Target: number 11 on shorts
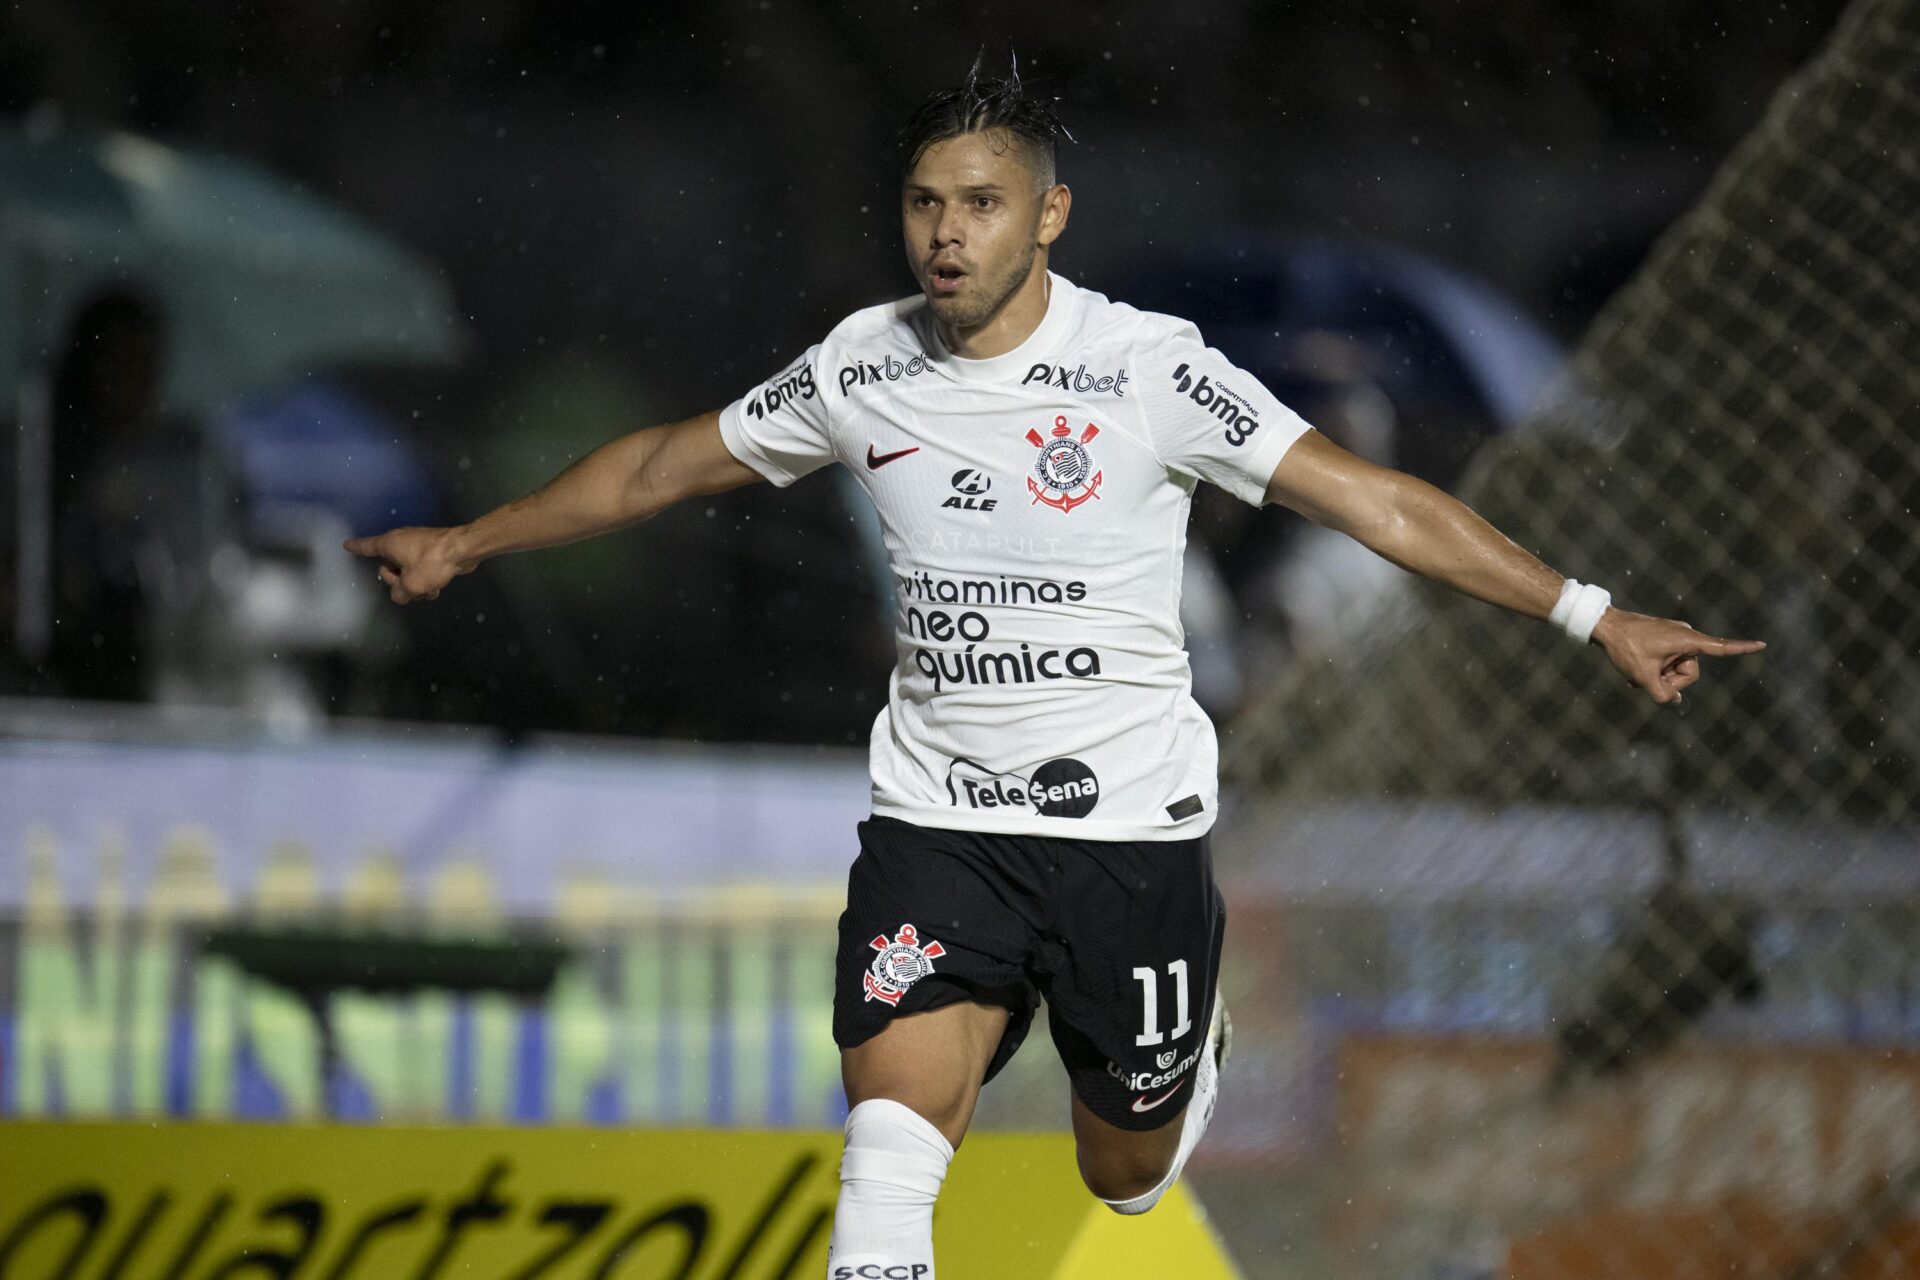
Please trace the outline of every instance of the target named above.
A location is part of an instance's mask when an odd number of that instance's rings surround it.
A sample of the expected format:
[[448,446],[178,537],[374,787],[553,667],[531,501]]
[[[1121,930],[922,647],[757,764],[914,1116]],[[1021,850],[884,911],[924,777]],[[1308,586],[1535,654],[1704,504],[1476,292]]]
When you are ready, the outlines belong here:
[[[1132,970],[1133,977],[1141,983],[1143,991],[1143,1031],[1136,1036],[1136,1047],[1143,1047],[1162,1044],[1168,1036],[1159,1029],[1159,974],[1151,967],[1137,967]],[[1167,973],[1175,982],[1175,1004],[1176,1022],[1170,1033],[1176,1041],[1191,1029],[1188,963],[1184,958],[1168,963]]]

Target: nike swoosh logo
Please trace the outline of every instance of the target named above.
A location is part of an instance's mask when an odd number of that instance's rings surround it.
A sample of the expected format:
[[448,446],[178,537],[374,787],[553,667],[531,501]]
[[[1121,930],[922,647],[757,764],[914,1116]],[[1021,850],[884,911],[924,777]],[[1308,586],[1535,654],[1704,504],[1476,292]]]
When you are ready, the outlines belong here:
[[875,470],[893,461],[918,451],[920,447],[916,446],[902,450],[885,454],[876,454],[872,445],[869,444],[866,457],[866,464],[869,470]]
[[1149,1102],[1144,1095],[1135,1099],[1131,1105],[1131,1110],[1136,1113],[1143,1113],[1153,1110],[1168,1100],[1183,1087],[1186,1082],[1182,1081],[1160,1097]]

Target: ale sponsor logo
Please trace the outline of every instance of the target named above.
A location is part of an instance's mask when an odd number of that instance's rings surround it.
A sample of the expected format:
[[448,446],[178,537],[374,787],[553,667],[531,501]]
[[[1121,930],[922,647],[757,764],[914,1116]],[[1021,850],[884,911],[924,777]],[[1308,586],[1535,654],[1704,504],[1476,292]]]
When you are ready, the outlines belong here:
[[981,471],[969,468],[964,468],[951,475],[950,486],[955,492],[940,504],[946,509],[972,510],[991,512],[997,505],[998,499],[986,497],[992,486],[991,478]]

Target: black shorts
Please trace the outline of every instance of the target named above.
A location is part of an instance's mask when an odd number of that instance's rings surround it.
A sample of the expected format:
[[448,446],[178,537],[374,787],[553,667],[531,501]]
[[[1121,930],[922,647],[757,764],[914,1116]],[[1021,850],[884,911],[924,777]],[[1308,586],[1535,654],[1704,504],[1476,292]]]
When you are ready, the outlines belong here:
[[861,851],[850,872],[847,907],[839,923],[833,1027],[840,1048],[863,1044],[895,1017],[970,999],[1003,1005],[1013,1016],[984,1076],[991,1081],[1024,1040],[1041,996],[1048,1002],[1050,1032],[1078,1096],[1100,1119],[1129,1130],[1155,1129],[1182,1114],[1206,1039],[1226,915],[1213,878],[1209,840],[1116,842],[992,834],[923,827],[878,816],[858,825]]

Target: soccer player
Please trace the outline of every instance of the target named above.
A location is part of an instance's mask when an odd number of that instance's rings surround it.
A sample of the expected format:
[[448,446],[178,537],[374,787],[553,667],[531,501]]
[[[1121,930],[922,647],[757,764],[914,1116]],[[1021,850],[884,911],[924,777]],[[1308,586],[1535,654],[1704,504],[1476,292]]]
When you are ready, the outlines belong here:
[[1050,249],[1067,228],[1072,196],[1055,176],[1056,114],[1018,83],[976,73],[915,111],[902,133],[902,231],[918,295],[851,315],[802,356],[723,410],[616,438],[532,493],[459,528],[402,528],[346,544],[374,558],[395,603],[427,599],[492,555],[571,542],[642,521],[681,500],[764,480],[783,486],[835,461],[851,469],[879,511],[897,594],[897,664],[871,739],[872,798],[840,923],[834,1020],[849,1107],[829,1277],[932,1276],[931,1209],[982,1086],[1012,1057],[1044,995],[1052,1038],[1068,1072],[1080,1172],[1093,1194],[1122,1214],[1148,1211],[1178,1176],[1213,1111],[1225,1021],[1214,990],[1225,921],[1206,838],[1217,808],[1214,730],[1192,698],[1177,611],[1184,532],[1196,483],[1216,483],[1250,503],[1281,502],[1409,570],[1599,644],[1624,675],[1660,703],[1675,703],[1699,675],[1698,655],[1747,654],[1764,647],[1613,607],[1603,590],[1562,578],[1442,491],[1339,450],[1176,318],[1135,310],[1049,273]]

